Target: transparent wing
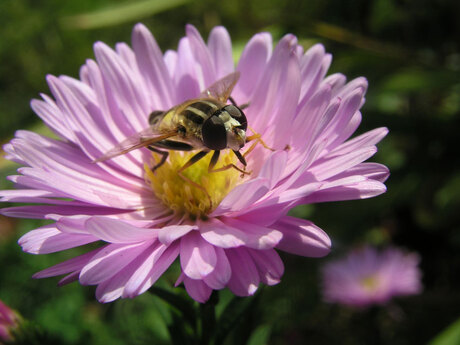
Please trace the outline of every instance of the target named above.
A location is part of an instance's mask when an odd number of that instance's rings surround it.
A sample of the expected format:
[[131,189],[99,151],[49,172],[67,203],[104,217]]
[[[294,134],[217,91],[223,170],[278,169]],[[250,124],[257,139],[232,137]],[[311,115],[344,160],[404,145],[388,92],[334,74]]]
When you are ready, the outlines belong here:
[[207,98],[209,97],[217,99],[224,103],[228,100],[232,92],[234,87],[239,79],[240,74],[238,71],[231,73],[217,81],[201,93],[200,98]]
[[114,147],[108,151],[102,156],[94,160],[93,163],[97,163],[103,161],[108,160],[115,157],[129,152],[133,150],[148,146],[160,141],[171,137],[177,135],[177,130],[172,131],[164,133],[159,133],[150,127],[127,138]]

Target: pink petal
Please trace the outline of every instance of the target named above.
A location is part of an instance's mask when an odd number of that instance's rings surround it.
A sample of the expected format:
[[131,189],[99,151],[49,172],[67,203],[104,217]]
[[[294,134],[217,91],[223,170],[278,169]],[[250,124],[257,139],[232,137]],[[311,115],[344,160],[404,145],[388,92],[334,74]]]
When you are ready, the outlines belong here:
[[258,270],[247,250],[243,248],[236,249],[230,249],[226,250],[226,253],[231,265],[232,275],[227,287],[236,295],[241,296],[248,296],[253,295],[256,291],[260,282]]
[[32,278],[46,278],[60,275],[65,274],[76,271],[80,271],[88,262],[93,257],[102,249],[100,248],[94,250],[89,252],[73,258],[65,261],[34,274]]
[[247,208],[265,195],[269,190],[268,184],[268,180],[264,178],[256,178],[249,181],[239,185],[234,188],[230,192],[221,202],[214,212],[209,216],[216,217],[222,214]]
[[104,241],[112,243],[132,243],[141,242],[154,239],[157,237],[156,231],[152,229],[146,229],[133,226],[123,221],[106,217],[101,217],[95,216],[88,219],[85,223],[87,229],[91,234]]
[[93,285],[98,284],[112,277],[125,267],[135,259],[150,246],[152,242],[148,242],[124,245],[126,244],[110,244],[101,249],[82,269],[80,275],[80,282],[84,285]]
[[186,27],[186,35],[190,43],[190,47],[194,57],[200,68],[202,75],[202,79],[204,82],[204,86],[200,89],[205,89],[206,87],[211,85],[213,82],[217,80],[216,75],[214,63],[211,57],[211,55],[206,45],[197,29],[192,25],[188,24]]
[[208,40],[208,44],[209,50],[215,66],[217,79],[219,79],[229,74],[234,71],[234,66],[232,54],[232,46],[230,36],[225,28],[221,26],[219,26],[212,29],[209,36]]
[[276,248],[293,254],[310,257],[322,257],[326,255],[330,252],[331,242],[326,233],[312,223],[308,221],[288,216],[285,216],[273,225],[283,233],[283,238]]
[[217,256],[217,262],[214,270],[210,274],[203,278],[203,280],[207,285],[213,289],[223,289],[227,284],[230,278],[232,273],[230,264],[225,253],[224,249],[215,246],[216,258]]
[[320,162],[311,167],[309,171],[317,180],[321,181],[327,179],[348,169],[364,161],[375,154],[377,150],[375,146],[365,147],[340,156],[329,158],[325,158]]
[[202,280],[194,280],[186,276],[184,276],[184,284],[187,292],[192,298],[200,303],[205,303],[209,298],[212,292],[212,289],[205,284]]
[[314,203],[334,201],[352,200],[370,198],[385,193],[387,189],[385,185],[379,181],[367,180],[349,185],[343,185],[318,191],[301,200],[302,203]]
[[56,228],[52,223],[51,225],[47,225],[27,233],[20,238],[18,242],[24,251],[34,254],[46,254],[64,250],[97,241],[98,240],[95,236],[80,234],[81,235],[63,233]]
[[278,254],[275,250],[271,249],[272,250],[248,250],[248,252],[251,256],[254,261],[259,272],[260,277],[262,282],[268,285],[275,285],[279,283],[282,276],[284,272],[284,265],[281,259]]
[[180,246],[180,258],[182,270],[187,276],[193,279],[201,279],[211,273],[216,268],[217,256],[214,247],[207,242],[203,240],[198,232],[194,231],[181,239]]
[[149,95],[154,98],[153,103],[156,110],[166,110],[170,108],[174,105],[175,97],[174,89],[171,78],[164,62],[162,53],[150,31],[142,24],[137,24],[134,28],[132,36],[133,47],[139,68],[142,72],[144,78],[150,89]]
[[234,219],[226,218],[224,222],[216,219],[212,219],[206,222],[200,223],[200,228],[201,236],[208,242],[216,246],[223,248],[230,248],[242,246],[246,246],[258,249],[266,249],[273,248],[280,240],[282,235],[279,231],[272,229]]
[[[149,289],[170,266],[178,256],[179,252],[179,245],[174,243],[173,243],[162,253],[160,257],[155,257],[156,261],[152,262],[150,261],[153,257],[147,258],[141,266],[134,272],[132,277],[126,284],[126,292],[125,290],[126,297],[132,297],[143,293]],[[141,282],[140,281],[143,275],[145,275],[145,279]]]
[[172,225],[168,226],[165,226],[161,228],[159,228],[158,233],[158,238],[160,242],[166,245],[168,245],[180,238],[188,233],[193,230],[198,229],[198,225]]
[[241,76],[234,93],[236,98],[239,102],[244,103],[251,101],[253,93],[265,72],[266,65],[271,55],[272,47],[272,36],[268,33],[259,33],[252,37],[245,47],[239,60],[237,70],[241,72]]

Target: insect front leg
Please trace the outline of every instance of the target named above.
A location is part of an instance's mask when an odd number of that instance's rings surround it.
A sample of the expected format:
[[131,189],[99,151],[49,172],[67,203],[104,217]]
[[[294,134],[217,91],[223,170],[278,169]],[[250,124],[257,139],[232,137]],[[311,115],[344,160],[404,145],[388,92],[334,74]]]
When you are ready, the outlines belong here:
[[[233,168],[242,173],[243,174],[248,174],[248,175],[252,172],[248,172],[239,168],[234,164],[232,163],[219,168],[215,169],[214,168],[217,163],[220,154],[220,150],[213,151],[214,152],[208,167],[208,173],[212,173],[224,171]],[[240,151],[233,151],[243,165],[246,166],[246,162],[239,152]]]
[[180,177],[185,181],[196,187],[204,192],[208,198],[210,205],[211,210],[213,206],[213,205],[211,197],[206,189],[206,188],[195,182],[186,176],[182,174],[183,171],[199,161],[209,153],[209,151],[200,151],[189,159],[177,172]]
[[253,128],[249,127],[250,129],[253,133],[253,135],[249,136],[246,138],[246,142],[254,141],[247,151],[246,150],[242,157],[246,157],[249,153],[253,151],[259,142],[264,148],[265,148],[272,151],[275,151],[275,149],[269,147],[262,139],[260,134],[256,132]]
[[161,155],[162,156],[160,162],[155,165],[155,166],[151,168],[152,173],[153,172],[164,164],[167,159],[169,155],[169,152],[167,151],[163,151],[158,149],[153,146],[148,146],[147,148],[152,151]]

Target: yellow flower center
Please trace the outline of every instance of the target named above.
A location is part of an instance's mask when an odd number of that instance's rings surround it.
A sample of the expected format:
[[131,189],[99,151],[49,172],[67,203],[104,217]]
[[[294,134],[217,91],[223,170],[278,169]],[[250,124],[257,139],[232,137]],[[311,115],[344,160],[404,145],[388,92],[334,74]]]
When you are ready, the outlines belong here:
[[370,292],[376,290],[376,289],[379,285],[379,281],[378,276],[374,275],[370,275],[365,277],[360,280],[361,285],[365,290]]
[[[199,219],[207,219],[207,215],[213,211],[222,200],[236,185],[240,179],[241,173],[233,168],[218,172],[208,173],[208,168],[212,153],[210,153],[200,160],[183,171],[182,174],[186,179],[182,178],[178,173],[179,169],[183,167],[196,152],[189,152],[169,151],[169,156],[165,163],[152,172],[151,167],[160,161],[161,156],[155,153],[152,154],[156,162],[150,165],[144,164],[146,182],[150,185],[154,193],[162,202],[179,216],[185,216],[192,220]],[[235,164],[235,157],[231,151],[227,150],[222,152],[216,165],[215,169],[231,164]]]

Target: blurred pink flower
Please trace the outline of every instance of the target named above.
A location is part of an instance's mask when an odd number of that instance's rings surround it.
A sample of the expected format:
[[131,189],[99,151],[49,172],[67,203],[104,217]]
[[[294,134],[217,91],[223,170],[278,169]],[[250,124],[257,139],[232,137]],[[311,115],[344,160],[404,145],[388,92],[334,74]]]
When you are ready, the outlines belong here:
[[4,342],[13,341],[13,336],[12,331],[16,329],[19,325],[20,321],[20,317],[16,312],[12,310],[0,300],[0,345]]
[[[46,77],[53,97],[42,95],[43,100],[32,100],[32,108],[59,138],[52,139],[27,131],[18,131],[15,138],[4,147],[8,158],[23,165],[15,176],[9,176],[18,189],[0,192],[3,201],[39,204],[6,208],[0,213],[12,217],[52,219],[54,223],[29,232],[18,241],[24,251],[35,254],[51,253],[95,242],[102,244],[98,248],[35,274],[36,279],[66,274],[59,284],[65,284],[78,279],[82,285],[97,285],[96,295],[101,303],[138,295],[148,290],[179,256],[182,273],[178,280],[195,300],[205,302],[213,290],[227,287],[238,296],[253,295],[261,282],[271,286],[279,282],[285,268],[276,250],[309,257],[321,257],[329,252],[331,243],[327,235],[312,222],[287,216],[288,211],[296,205],[319,202],[368,198],[386,192],[384,183],[389,173],[386,167],[376,163],[362,163],[377,152],[375,146],[387,133],[387,128],[379,128],[348,140],[361,122],[361,111],[367,86],[366,78],[358,78],[347,83],[344,74],[335,74],[325,77],[332,59],[322,45],[315,45],[305,53],[294,35],[285,35],[272,51],[272,39],[269,33],[256,34],[246,45],[236,67],[241,76],[232,94],[238,104],[251,103],[245,111],[249,124],[275,152],[258,145],[247,157],[249,175],[243,177],[234,169],[208,175],[205,158],[185,171],[201,176],[200,183],[210,192],[214,207],[210,208],[202,192],[177,176],[177,170],[186,159],[184,154],[171,151],[168,161],[153,174],[143,164],[152,165],[152,153],[145,148],[96,164],[91,163],[125,138],[147,127],[148,116],[154,110],[165,110],[188,99],[197,97],[206,87],[235,70],[229,33],[222,27],[213,28],[206,44],[193,26],[186,26],[186,36],[180,40],[177,51],[162,53],[147,28],[139,23],[132,32],[132,48],[123,43],[116,44],[115,51],[99,41],[94,46],[96,60],[88,60],[81,69],[79,80],[66,76]],[[235,162],[234,155],[225,155],[220,162]]]
[[345,258],[326,264],[323,269],[323,295],[326,302],[337,303],[358,307],[365,307],[375,304],[384,304],[394,297],[417,294],[422,291],[421,272],[418,266],[420,260],[418,255],[413,253],[406,253],[396,248],[389,248],[380,252],[370,246],[350,252]]

